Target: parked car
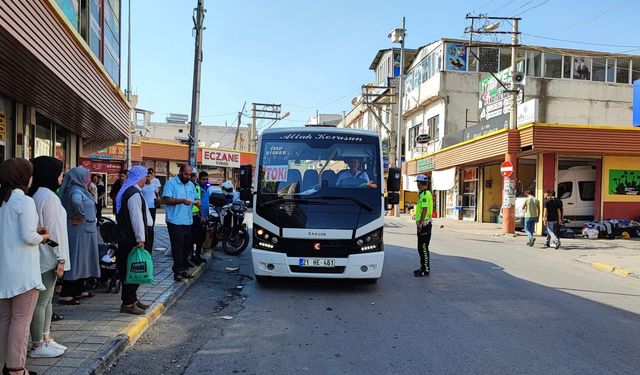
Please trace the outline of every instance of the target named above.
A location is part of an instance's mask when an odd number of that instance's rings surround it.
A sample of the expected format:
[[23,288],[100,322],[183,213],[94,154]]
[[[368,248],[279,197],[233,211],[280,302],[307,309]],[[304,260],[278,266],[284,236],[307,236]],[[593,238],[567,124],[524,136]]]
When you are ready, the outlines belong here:
[[[565,170],[558,171],[558,181],[556,191],[557,197],[561,199],[563,203],[564,217],[567,221],[566,226],[573,227],[581,227],[586,222],[593,221],[594,217],[596,181],[595,168],[588,166],[575,166]],[[516,228],[521,230],[524,226],[524,212],[522,207],[527,197],[522,196],[517,198],[515,203],[516,211]],[[524,190],[531,190],[535,191],[535,181]],[[541,202],[541,210],[543,206],[543,201],[542,197],[537,197]]]

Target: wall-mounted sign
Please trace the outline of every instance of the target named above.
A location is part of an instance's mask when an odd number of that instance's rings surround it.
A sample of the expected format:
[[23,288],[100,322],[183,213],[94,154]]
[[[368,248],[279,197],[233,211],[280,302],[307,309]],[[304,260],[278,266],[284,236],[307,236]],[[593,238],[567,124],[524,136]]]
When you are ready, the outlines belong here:
[[4,142],[6,138],[6,114],[1,112],[0,113],[0,142]]
[[467,51],[466,47],[462,44],[453,44],[449,43],[445,45],[446,55],[446,70],[453,71],[467,71]]
[[221,167],[240,168],[240,153],[217,150],[212,150],[202,149],[202,164],[209,166]]
[[435,169],[435,164],[433,158],[434,157],[429,157],[417,160],[416,167],[417,173],[420,173],[433,170]]
[[609,194],[618,195],[640,195],[640,170],[609,170]]
[[539,103],[538,99],[532,99],[522,103],[518,103],[517,114],[517,125],[519,126],[531,123],[538,122],[538,113]]
[[431,137],[427,134],[421,134],[416,136],[415,141],[416,143],[421,144],[428,143],[430,140],[431,142]]

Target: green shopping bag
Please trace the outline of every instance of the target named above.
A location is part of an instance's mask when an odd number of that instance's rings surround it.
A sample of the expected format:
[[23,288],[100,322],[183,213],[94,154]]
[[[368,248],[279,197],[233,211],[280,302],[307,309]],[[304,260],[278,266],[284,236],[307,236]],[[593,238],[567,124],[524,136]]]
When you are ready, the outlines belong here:
[[151,284],[155,285],[153,269],[153,261],[150,253],[142,247],[135,247],[128,256],[127,263],[127,273],[125,283],[130,284]]

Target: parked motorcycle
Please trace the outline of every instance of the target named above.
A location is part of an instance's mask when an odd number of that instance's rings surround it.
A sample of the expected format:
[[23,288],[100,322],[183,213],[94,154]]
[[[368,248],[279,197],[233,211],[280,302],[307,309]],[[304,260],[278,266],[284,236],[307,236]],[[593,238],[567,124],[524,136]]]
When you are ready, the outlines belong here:
[[246,249],[249,243],[250,239],[244,219],[247,208],[243,202],[234,202],[220,206],[211,206],[209,218],[207,224],[208,228],[213,230],[213,248],[221,241],[223,250],[227,255],[239,255]]

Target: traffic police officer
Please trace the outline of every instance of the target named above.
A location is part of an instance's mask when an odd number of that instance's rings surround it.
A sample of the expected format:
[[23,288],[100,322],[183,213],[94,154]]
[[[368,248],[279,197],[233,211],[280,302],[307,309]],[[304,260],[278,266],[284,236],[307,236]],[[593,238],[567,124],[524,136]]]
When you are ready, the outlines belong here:
[[430,271],[430,262],[429,245],[431,237],[432,227],[433,198],[431,191],[428,190],[428,184],[429,180],[427,176],[423,175],[417,175],[416,180],[419,191],[417,205],[415,209],[415,216],[417,228],[418,244],[418,251],[420,258],[420,268],[414,271],[414,276],[419,277],[428,276]]

